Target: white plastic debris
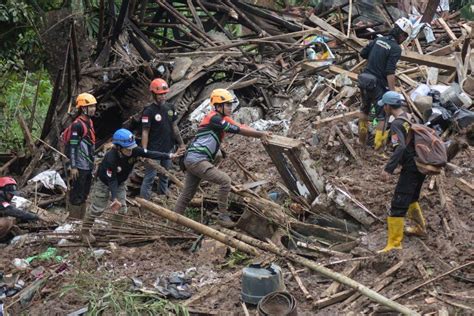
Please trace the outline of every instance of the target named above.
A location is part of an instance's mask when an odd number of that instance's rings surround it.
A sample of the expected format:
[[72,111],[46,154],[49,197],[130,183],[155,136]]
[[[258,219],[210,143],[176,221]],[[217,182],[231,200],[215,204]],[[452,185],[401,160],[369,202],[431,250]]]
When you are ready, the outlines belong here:
[[278,126],[283,127],[283,128],[285,135],[289,128],[289,120],[277,120],[279,121],[273,120],[265,120],[261,119],[255,122],[251,124],[250,123],[250,127],[263,131],[270,129],[271,127]]
[[410,97],[412,101],[415,101],[417,97],[422,96],[427,96],[431,89],[428,85],[424,84],[420,84],[410,95]]
[[69,233],[73,231],[74,229],[74,225],[69,223],[62,225],[58,227],[53,231],[60,234],[66,233]]
[[103,254],[108,254],[112,253],[108,250],[102,249],[98,249],[93,251],[94,256],[98,259],[102,257],[103,256],[105,255]]
[[52,190],[56,187],[54,186],[59,186],[63,188],[64,190],[68,190],[66,184],[57,171],[51,170],[47,170],[37,175],[33,178],[29,180],[28,179],[28,183],[40,182],[47,188]]
[[17,269],[24,270],[28,268],[29,267],[29,263],[24,259],[16,258],[12,261],[12,263]]
[[13,205],[17,208],[21,210],[29,210],[33,204],[32,202],[22,197],[18,196],[14,196],[11,201]]

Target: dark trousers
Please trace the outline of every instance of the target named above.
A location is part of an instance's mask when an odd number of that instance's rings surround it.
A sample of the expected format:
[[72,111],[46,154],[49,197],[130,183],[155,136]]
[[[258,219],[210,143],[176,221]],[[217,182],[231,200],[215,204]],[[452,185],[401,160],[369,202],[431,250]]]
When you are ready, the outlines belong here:
[[382,107],[378,106],[377,103],[382,97],[385,92],[386,92],[386,88],[381,85],[382,84],[377,84],[374,89],[360,89],[361,95],[361,104],[360,111],[366,115],[372,118],[384,119],[385,114]]
[[421,173],[415,168],[411,167],[412,168],[402,168],[400,175],[391,204],[390,216],[395,217],[404,217],[411,203],[418,201],[423,183],[426,177],[427,176]]
[[92,170],[83,170],[79,169],[79,174],[76,180],[71,182],[71,188],[69,194],[69,200],[70,204],[75,205],[80,205],[86,202],[88,196],[90,191],[92,180]]

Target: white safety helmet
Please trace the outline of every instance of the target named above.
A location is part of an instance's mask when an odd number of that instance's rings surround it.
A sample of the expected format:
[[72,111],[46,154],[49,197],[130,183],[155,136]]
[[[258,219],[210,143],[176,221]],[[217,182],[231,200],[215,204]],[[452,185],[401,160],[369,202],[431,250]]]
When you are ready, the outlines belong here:
[[409,38],[412,35],[413,27],[413,26],[409,19],[402,17],[403,18],[399,18],[395,23],[400,29],[406,33]]

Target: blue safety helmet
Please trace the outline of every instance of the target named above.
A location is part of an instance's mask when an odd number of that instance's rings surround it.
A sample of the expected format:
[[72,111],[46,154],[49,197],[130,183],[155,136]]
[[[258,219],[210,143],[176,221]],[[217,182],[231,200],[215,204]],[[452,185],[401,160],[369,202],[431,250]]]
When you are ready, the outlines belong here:
[[134,135],[128,130],[123,128],[118,130],[113,134],[112,141],[112,143],[123,148],[130,149],[137,147],[137,146]]

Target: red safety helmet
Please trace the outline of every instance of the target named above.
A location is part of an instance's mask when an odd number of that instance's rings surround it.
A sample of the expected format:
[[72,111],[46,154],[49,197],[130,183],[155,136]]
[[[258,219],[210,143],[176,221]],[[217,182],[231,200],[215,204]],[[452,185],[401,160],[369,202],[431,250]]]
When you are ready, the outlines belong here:
[[155,94],[165,94],[169,92],[169,87],[166,81],[160,78],[156,78],[158,79],[154,79],[150,84],[150,91]]
[[9,185],[12,185],[16,186],[17,184],[17,183],[14,178],[10,177],[0,177],[0,189],[1,189]]

